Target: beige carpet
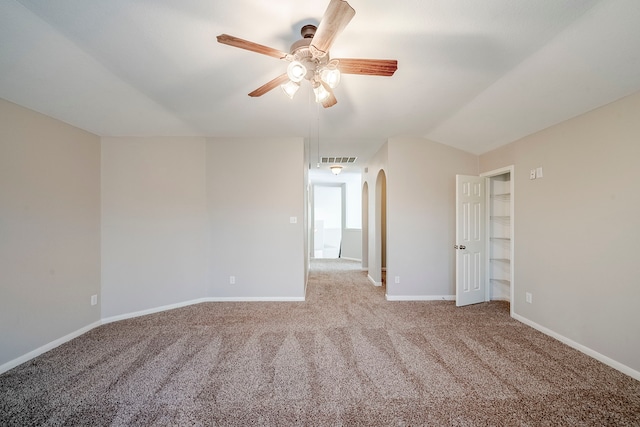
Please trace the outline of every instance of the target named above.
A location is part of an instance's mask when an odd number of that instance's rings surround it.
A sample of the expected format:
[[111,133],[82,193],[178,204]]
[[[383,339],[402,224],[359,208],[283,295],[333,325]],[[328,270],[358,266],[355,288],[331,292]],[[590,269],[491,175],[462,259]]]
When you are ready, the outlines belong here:
[[0,376],[0,426],[51,425],[323,425],[544,426],[548,425],[599,426],[640,425],[640,383],[510,318],[508,304],[497,301],[457,309],[452,302],[386,302],[383,289],[371,286],[357,264],[343,261],[318,261],[313,264],[306,303],[206,303],[102,326]]

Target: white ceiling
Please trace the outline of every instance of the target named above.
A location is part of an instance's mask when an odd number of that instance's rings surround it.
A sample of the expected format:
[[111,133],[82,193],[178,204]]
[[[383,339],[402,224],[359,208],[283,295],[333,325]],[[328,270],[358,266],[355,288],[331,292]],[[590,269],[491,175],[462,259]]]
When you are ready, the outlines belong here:
[[640,90],[640,0],[349,0],[357,14],[332,47],[332,57],[398,59],[398,70],[393,77],[345,75],[335,93],[339,104],[329,109],[318,109],[302,89],[292,102],[277,89],[257,99],[246,94],[285,71],[287,62],[217,43],[216,36],[225,33],[286,51],[298,37],[302,24],[319,22],[329,0],[108,0],[4,0],[0,2],[0,97],[103,136],[193,135],[234,137],[279,136],[321,137],[322,155],[370,156],[391,136],[419,136],[479,154]]

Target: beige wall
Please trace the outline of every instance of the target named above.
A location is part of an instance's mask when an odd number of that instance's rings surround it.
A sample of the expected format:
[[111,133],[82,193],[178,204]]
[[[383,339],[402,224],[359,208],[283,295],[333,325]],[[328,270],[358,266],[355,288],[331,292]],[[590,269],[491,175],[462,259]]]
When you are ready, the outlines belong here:
[[102,263],[103,317],[107,318],[199,299],[207,296],[208,228],[207,219],[205,157],[206,142],[204,138],[102,138]]
[[[302,299],[304,295],[305,269],[304,262],[304,190],[303,181],[304,147],[302,139],[211,139],[192,137],[170,138],[102,138],[102,256],[103,318],[112,319],[205,299],[251,300],[256,299]],[[296,217],[297,223],[290,224],[290,217]],[[230,276],[234,276],[236,283],[230,284]]]
[[[391,298],[437,299],[455,294],[455,252],[453,248],[455,241],[455,174],[478,175],[478,156],[421,138],[391,138],[388,143],[387,226],[388,230],[387,296]],[[394,283],[397,275],[401,283]]]
[[[514,310],[515,314],[635,370],[640,372],[640,263],[637,256],[640,239],[640,200],[638,166],[640,159],[640,94],[636,94],[563,123],[481,156],[480,163],[482,172],[513,164],[515,168],[515,289]],[[529,169],[543,166],[543,179],[529,180]],[[533,304],[525,304],[525,291],[533,295]]]
[[0,366],[100,320],[100,305],[90,306],[91,295],[100,295],[100,142],[97,136],[0,99]]
[[[304,142],[302,138],[236,139],[215,138],[208,140],[206,160],[207,164],[207,198],[210,229],[209,294],[213,298],[278,299],[303,299],[305,288],[305,260],[304,179]],[[230,276],[234,276],[236,283],[230,284]],[[289,222],[293,216],[297,223]]]

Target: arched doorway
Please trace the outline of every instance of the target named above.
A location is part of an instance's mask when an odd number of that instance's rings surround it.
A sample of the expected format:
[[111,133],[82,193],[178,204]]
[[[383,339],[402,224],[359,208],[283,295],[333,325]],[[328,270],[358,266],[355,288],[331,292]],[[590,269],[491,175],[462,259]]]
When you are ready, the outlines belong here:
[[386,175],[384,170],[380,170],[377,175],[375,183],[374,216],[375,227],[374,227],[372,251],[369,258],[369,278],[377,286],[383,285],[383,271],[386,270],[386,236],[387,232],[386,221]]
[[368,270],[369,261],[368,257],[369,249],[368,244],[369,246],[369,192],[368,183],[364,182],[362,189],[362,208],[361,212],[362,218],[362,270]]

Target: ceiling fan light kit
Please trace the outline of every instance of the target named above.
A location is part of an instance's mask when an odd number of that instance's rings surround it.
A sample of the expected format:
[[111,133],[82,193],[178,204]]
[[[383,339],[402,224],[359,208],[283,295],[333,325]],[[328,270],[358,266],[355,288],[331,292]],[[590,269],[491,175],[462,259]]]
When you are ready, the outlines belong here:
[[324,108],[328,108],[338,103],[332,90],[340,84],[341,74],[354,74],[378,76],[392,76],[397,68],[397,60],[358,59],[350,58],[330,59],[329,50],[337,37],[351,20],[355,14],[355,10],[344,0],[331,0],[319,25],[306,25],[302,27],[301,32],[302,38],[292,45],[289,53],[225,34],[217,36],[218,42],[273,57],[290,62],[285,73],[275,78],[249,94],[253,97],[261,96],[279,85],[289,98],[293,99],[303,80],[308,80],[314,92],[316,102],[322,104]]

